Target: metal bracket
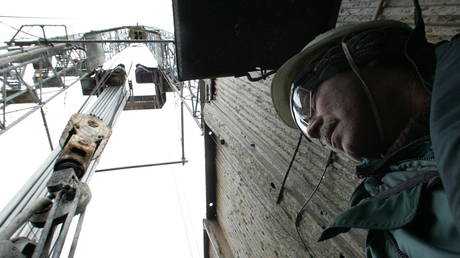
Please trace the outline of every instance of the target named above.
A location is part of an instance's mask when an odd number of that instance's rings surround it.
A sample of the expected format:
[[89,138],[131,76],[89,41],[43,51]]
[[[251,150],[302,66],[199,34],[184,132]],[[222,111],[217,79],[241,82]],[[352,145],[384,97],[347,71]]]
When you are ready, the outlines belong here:
[[[73,208],[75,202],[77,202],[75,216],[81,213],[85,210],[87,205],[90,201],[92,196],[89,186],[85,183],[74,181],[72,187],[63,183],[59,183],[60,186],[65,185],[61,190],[65,192],[62,199],[60,199],[60,203],[55,203],[52,205],[58,205],[57,209],[54,214],[53,225],[56,225],[64,222],[67,216]],[[31,217],[30,221],[33,226],[41,228],[44,227],[52,207],[51,205],[46,209],[38,212]],[[80,194],[77,201],[75,199],[77,190]],[[69,178],[66,176],[58,176],[61,178]]]
[[106,144],[111,134],[111,130],[104,121],[97,117],[87,114],[76,113],[72,115],[62,134],[59,142],[63,150],[55,166],[55,169],[62,169],[71,167],[75,169],[75,172],[78,178],[81,178],[84,174],[91,160],[99,157]]
[[0,257],[17,258],[25,258],[30,257],[29,252],[29,251],[32,247],[32,253],[35,246],[36,245],[29,245],[32,241],[28,240],[27,242],[21,238],[22,239],[17,239],[16,241],[8,240],[0,240]]

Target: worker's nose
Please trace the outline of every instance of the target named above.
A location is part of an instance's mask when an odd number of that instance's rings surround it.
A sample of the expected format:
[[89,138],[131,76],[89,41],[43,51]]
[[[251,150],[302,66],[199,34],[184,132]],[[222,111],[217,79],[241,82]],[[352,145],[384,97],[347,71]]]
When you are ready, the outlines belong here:
[[321,137],[320,132],[321,125],[323,124],[323,119],[320,117],[315,117],[315,116],[311,118],[309,122],[309,126],[307,128],[307,133],[306,131],[307,136],[311,139],[318,139]]

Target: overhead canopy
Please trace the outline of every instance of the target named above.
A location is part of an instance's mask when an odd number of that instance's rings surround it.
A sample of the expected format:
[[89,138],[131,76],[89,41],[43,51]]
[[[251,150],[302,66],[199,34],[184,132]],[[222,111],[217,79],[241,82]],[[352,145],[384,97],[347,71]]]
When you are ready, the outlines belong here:
[[174,0],[173,4],[175,35],[179,77],[180,80],[185,80],[233,75],[242,75],[259,68],[267,70],[275,69],[282,65],[289,57],[297,53],[310,41],[319,34],[334,27],[336,22],[340,5],[340,0],[324,0],[320,1],[294,0],[287,1],[273,0],[258,1],[236,0],[230,1],[198,0],[194,1],[184,0]]

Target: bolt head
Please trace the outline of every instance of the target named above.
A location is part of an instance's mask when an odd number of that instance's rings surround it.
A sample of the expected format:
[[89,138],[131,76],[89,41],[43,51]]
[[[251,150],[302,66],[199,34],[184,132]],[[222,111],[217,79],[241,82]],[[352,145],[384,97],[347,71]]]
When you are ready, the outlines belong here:
[[88,120],[88,122],[87,122],[89,126],[95,128],[99,126],[97,122],[93,120]]

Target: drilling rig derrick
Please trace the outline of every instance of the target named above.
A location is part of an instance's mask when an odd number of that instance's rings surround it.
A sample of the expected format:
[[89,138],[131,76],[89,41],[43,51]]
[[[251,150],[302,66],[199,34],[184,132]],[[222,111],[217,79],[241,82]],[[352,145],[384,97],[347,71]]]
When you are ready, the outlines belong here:
[[[0,257],[60,257],[73,218],[78,215],[78,223],[69,253],[69,257],[73,257],[84,217],[86,206],[92,197],[87,183],[96,170],[99,158],[109,139],[117,118],[123,110],[162,108],[166,100],[166,92],[174,92],[179,96],[182,114],[181,126],[182,132],[182,161],[143,165],[148,166],[180,163],[185,164],[183,130],[183,115],[184,105],[190,112],[201,129],[201,103],[199,106],[199,81],[180,82],[177,77],[177,67],[175,63],[175,46],[172,34],[156,28],[143,26],[126,26],[68,36],[66,26],[61,26],[65,32],[65,36],[49,38],[45,34],[46,28],[52,25],[26,25],[21,27],[3,49],[8,50],[0,55],[0,81],[1,89],[0,107],[1,111],[0,124],[0,135],[19,123],[37,110],[41,110],[52,152],[42,165],[0,213]],[[78,112],[71,116],[59,140],[59,145],[54,148],[47,127],[44,106],[60,94],[76,84],[81,84],[82,92],[87,98]],[[147,67],[141,64],[135,65],[136,83],[153,83],[156,91],[151,95],[135,96],[132,91],[132,80],[128,79],[132,68],[121,64],[104,69],[104,63],[116,62],[116,55],[133,44],[144,44],[158,63],[158,67]],[[22,30],[31,26],[37,26],[43,30],[43,36],[37,40],[19,40]],[[19,110],[16,104],[26,104],[27,108]],[[55,92],[51,95],[45,94],[50,88]],[[89,98],[95,99],[89,107]]]

